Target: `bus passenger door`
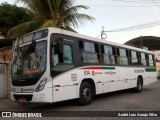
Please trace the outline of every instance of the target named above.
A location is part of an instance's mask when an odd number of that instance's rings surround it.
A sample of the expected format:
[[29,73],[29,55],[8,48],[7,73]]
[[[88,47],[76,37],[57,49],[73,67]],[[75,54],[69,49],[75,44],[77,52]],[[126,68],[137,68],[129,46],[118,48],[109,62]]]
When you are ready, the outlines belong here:
[[[73,70],[75,67],[77,63],[76,57],[77,53],[76,46],[77,48],[77,42],[74,38],[66,36],[65,35],[61,36],[59,34],[59,38],[53,36],[53,40],[55,37],[55,39],[59,39],[58,42],[58,46],[55,46],[57,43],[53,41],[53,43],[51,43],[56,47],[52,47],[56,49],[54,50],[52,50],[51,54],[52,58],[51,59],[53,68],[51,68],[52,75],[53,79],[53,100],[54,102],[77,98],[78,96],[77,90],[78,84],[78,83],[76,79],[72,80],[77,76],[76,70]],[[52,54],[53,53],[55,54]]]

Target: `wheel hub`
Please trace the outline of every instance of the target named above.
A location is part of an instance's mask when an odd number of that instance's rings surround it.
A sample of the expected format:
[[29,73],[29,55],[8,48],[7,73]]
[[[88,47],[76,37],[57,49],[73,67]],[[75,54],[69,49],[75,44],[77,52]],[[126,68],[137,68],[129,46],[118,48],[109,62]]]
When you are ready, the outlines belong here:
[[83,92],[83,95],[86,100],[89,101],[91,97],[91,90],[87,88],[85,88]]

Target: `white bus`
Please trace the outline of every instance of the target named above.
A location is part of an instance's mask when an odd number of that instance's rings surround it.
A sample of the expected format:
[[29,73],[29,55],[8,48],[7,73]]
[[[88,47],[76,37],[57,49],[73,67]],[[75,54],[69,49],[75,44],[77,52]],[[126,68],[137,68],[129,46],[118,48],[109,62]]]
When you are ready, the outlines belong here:
[[19,102],[39,102],[50,103],[72,99],[76,99],[80,105],[86,105],[90,104],[92,100],[94,95],[110,92],[116,91],[120,90],[133,88],[137,92],[142,92],[143,85],[147,85],[156,81],[157,79],[157,75],[154,56],[152,52],[145,50],[111,42],[106,40],[94,38],[82,35],[64,30],[55,28],[48,28],[37,31],[32,32],[19,38],[14,42],[13,49],[12,73],[11,90],[11,100]]

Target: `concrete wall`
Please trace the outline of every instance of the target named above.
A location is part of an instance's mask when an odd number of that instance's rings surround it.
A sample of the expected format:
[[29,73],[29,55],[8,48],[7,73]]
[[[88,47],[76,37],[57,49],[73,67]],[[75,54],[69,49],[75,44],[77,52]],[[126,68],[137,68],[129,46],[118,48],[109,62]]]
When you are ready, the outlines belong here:
[[3,93],[5,94],[4,97],[5,98],[9,98],[10,96],[10,90],[11,74],[11,69],[12,53],[12,47],[6,47],[4,48],[0,48],[0,61],[1,73],[0,73],[2,77],[1,80],[1,84],[5,83],[4,84],[4,88],[3,86],[4,90],[5,91],[0,94],[4,94]]

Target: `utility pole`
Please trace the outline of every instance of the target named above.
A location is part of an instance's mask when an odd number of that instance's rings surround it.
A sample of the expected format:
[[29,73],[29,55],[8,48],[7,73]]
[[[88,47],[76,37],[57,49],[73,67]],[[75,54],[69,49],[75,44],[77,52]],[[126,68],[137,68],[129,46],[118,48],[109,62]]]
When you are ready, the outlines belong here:
[[102,26],[101,37],[101,39],[106,39],[107,38],[107,34],[106,36],[104,29],[104,26]]

